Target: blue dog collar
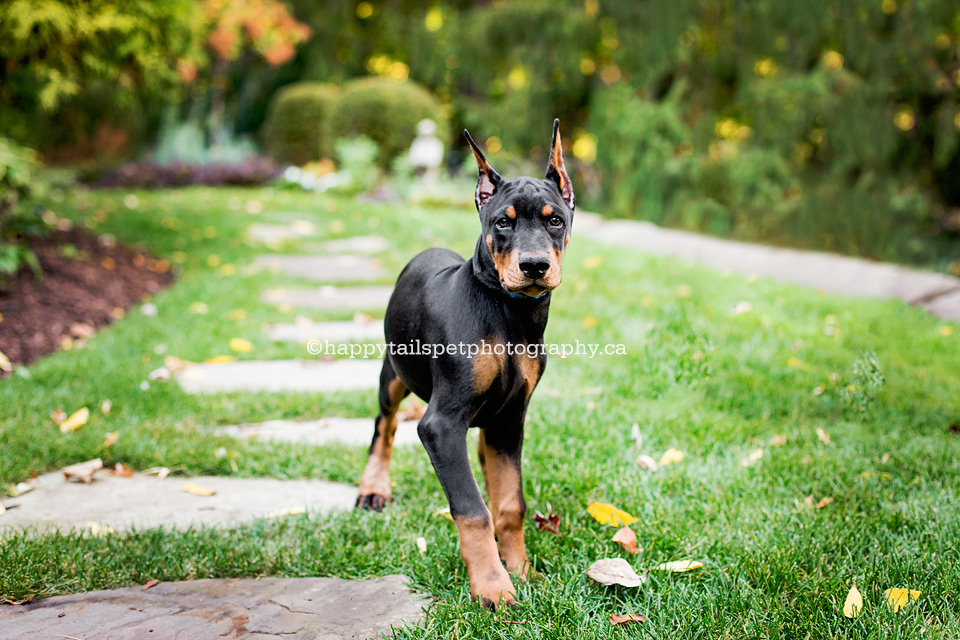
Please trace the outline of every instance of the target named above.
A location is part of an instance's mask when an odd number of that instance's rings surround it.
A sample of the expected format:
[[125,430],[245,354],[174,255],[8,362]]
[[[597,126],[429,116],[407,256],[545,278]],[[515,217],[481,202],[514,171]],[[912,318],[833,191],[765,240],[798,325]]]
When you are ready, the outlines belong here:
[[543,291],[540,295],[536,296],[528,296],[524,294],[510,292],[508,291],[504,291],[508,296],[512,298],[523,299],[537,299],[541,298],[550,291]]

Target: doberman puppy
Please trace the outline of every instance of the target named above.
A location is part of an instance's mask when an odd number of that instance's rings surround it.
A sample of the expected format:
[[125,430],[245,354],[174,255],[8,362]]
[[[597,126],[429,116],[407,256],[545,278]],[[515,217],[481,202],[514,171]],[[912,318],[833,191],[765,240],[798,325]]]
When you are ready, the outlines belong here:
[[[521,453],[526,409],[547,362],[543,342],[552,290],[561,283],[561,259],[570,239],[574,210],[574,193],[564,164],[559,133],[559,120],[555,120],[550,155],[545,180],[523,177],[506,181],[493,169],[467,131],[463,132],[473,151],[480,173],[474,195],[482,230],[473,255],[468,261],[447,249],[430,249],[417,255],[401,272],[385,315],[385,335],[388,347],[380,378],[379,410],[367,465],[360,484],[356,506],[380,511],[391,496],[389,466],[400,401],[411,392],[430,403],[417,428],[448,500],[452,518],[458,527],[462,554],[468,569],[472,597],[488,608],[515,603],[515,592],[509,573],[525,579],[530,569],[524,546],[523,524],[526,510],[521,481]],[[470,467],[465,434],[470,427],[480,428],[479,456],[491,508],[486,507]]]

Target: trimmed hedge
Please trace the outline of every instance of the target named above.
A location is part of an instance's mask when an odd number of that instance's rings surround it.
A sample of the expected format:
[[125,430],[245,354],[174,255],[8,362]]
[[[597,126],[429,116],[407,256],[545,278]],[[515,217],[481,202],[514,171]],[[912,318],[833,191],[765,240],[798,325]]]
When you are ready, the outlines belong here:
[[379,163],[385,167],[394,157],[407,150],[416,135],[416,124],[423,119],[430,118],[438,123],[438,136],[442,141],[447,139],[447,119],[442,106],[436,97],[422,86],[411,82],[395,82],[375,77],[366,77],[345,83],[331,120],[331,130],[334,138],[348,138],[364,135],[375,141],[380,147]]
[[332,84],[316,82],[302,82],[286,86],[277,92],[271,101],[263,131],[264,142],[270,156],[277,162],[301,165],[326,157],[332,157],[334,140],[330,133],[330,120],[340,94],[339,88]]

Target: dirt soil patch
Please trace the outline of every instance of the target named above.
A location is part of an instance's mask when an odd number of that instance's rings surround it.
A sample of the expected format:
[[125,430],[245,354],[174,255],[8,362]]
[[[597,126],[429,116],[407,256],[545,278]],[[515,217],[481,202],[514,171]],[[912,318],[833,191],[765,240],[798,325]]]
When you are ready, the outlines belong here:
[[59,231],[30,243],[42,267],[42,277],[37,279],[29,268],[21,270],[16,279],[0,293],[0,349],[14,364],[29,364],[45,354],[88,338],[99,327],[123,317],[127,308],[148,298],[173,282],[170,262],[157,260],[134,248],[115,244],[109,236],[98,237],[78,227],[65,231]]

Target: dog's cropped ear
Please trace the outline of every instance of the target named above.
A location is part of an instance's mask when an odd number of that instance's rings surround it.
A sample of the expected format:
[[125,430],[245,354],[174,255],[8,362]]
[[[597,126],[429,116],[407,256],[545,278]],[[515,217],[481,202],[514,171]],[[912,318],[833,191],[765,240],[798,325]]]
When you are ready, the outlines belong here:
[[464,135],[470,146],[478,166],[478,181],[475,193],[475,200],[478,211],[491,199],[502,182],[502,178],[490,165],[472,138],[468,131],[464,128]]
[[546,178],[556,183],[563,199],[570,209],[574,211],[575,205],[574,194],[571,181],[565,167],[559,131],[559,119],[555,119],[553,125],[553,133],[549,159],[546,174]]

